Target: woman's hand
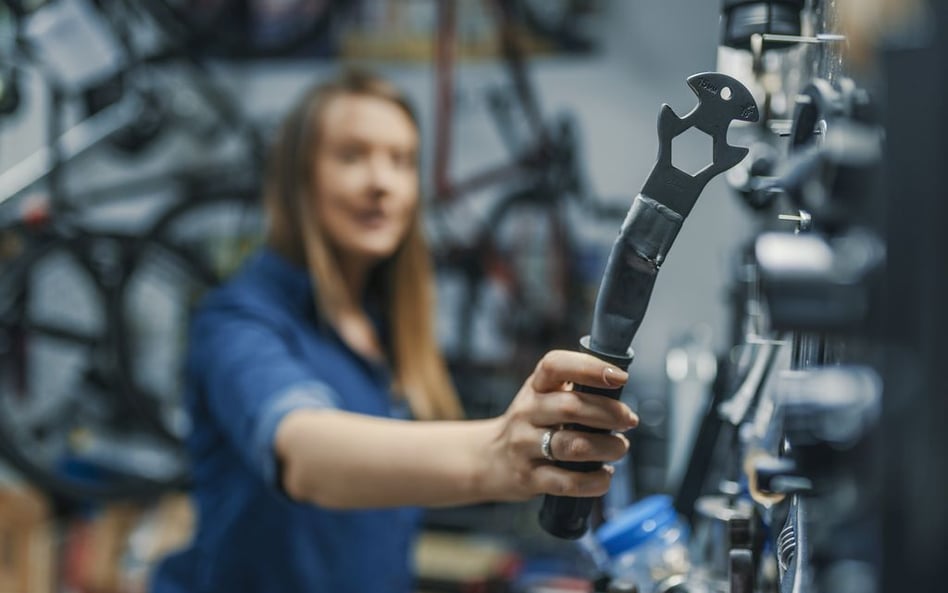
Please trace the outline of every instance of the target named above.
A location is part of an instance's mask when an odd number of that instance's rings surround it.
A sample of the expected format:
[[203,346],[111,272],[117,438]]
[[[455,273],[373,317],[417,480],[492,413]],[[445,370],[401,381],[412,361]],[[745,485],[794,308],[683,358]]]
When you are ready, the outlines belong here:
[[[620,433],[635,427],[639,419],[625,404],[604,396],[588,394],[573,390],[574,384],[605,388],[616,388],[624,385],[628,377],[626,372],[587,354],[567,351],[551,351],[542,358],[505,413],[495,420],[493,437],[482,468],[487,497],[499,500],[523,500],[542,493],[576,497],[595,497],[607,492],[614,469],[608,465],[589,473],[576,472],[557,467],[543,455],[542,442],[547,431],[565,424],[578,424]],[[614,461],[624,457],[630,443],[622,434],[594,433],[565,429],[554,430],[548,451],[556,461]]]

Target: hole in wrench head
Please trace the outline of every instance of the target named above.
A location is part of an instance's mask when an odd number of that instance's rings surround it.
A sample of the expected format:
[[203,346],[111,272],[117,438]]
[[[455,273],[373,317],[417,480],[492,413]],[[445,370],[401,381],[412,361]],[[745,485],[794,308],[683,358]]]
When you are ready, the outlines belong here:
[[713,140],[711,136],[695,127],[691,127],[672,139],[671,150],[671,159],[673,167],[689,175],[694,176],[702,170],[713,163]]
[[726,86],[721,89],[720,94],[721,98],[726,101],[730,101],[732,97],[732,92],[730,88]]

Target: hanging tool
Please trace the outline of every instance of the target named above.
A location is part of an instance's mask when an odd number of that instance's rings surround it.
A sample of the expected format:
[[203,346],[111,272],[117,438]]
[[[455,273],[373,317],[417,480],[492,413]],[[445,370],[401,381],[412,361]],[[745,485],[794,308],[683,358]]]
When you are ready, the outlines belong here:
[[[630,346],[644,316],[658,271],[681,227],[707,183],[715,176],[739,163],[748,154],[748,149],[729,145],[726,138],[729,125],[734,120],[756,122],[759,117],[758,108],[749,90],[735,79],[721,73],[699,73],[688,78],[687,83],[699,99],[697,107],[684,117],[678,117],[669,105],[663,105],[658,122],[659,149],[657,162],[628,213],[610,253],[595,305],[591,333],[580,341],[581,350],[624,369],[630,365],[634,354]],[[547,495],[539,515],[540,525],[554,536],[571,539],[580,538],[588,529],[588,518],[594,499]],[[695,175],[690,175],[672,165],[672,139],[691,128],[696,128],[713,138],[713,162]],[[592,472],[602,467],[602,462],[555,462],[558,466],[575,471]],[[606,389],[575,385],[574,390],[619,399],[622,389]],[[568,425],[568,429],[595,432],[599,430],[579,425]]]

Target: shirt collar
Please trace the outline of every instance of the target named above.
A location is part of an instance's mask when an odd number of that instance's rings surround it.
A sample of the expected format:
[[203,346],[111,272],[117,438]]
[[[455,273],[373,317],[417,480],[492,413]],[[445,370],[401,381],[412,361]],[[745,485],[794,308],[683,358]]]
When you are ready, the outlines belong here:
[[315,297],[314,282],[307,268],[291,261],[269,247],[263,246],[260,251],[255,265],[261,267],[264,272],[288,298],[293,304],[309,314],[313,314],[315,309]]
[[[289,301],[305,315],[316,319],[315,297],[316,291],[315,282],[307,268],[291,261],[268,246],[263,246],[260,250],[257,258],[252,265],[259,266],[267,277],[276,284],[279,291],[286,295]],[[389,349],[387,328],[383,322],[382,310],[378,303],[370,300],[365,306],[370,318],[376,327],[376,331],[385,348]],[[376,373],[387,381],[390,381],[390,370],[387,364],[374,360],[370,360],[352,351],[354,355],[363,360]],[[351,351],[332,328],[327,325],[321,327],[342,345]]]

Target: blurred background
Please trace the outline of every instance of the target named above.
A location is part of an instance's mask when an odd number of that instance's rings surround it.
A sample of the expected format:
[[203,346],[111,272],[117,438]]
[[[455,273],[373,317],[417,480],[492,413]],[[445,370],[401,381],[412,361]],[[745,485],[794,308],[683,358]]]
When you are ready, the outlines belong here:
[[[181,363],[189,312],[205,291],[231,273],[260,240],[259,184],[266,147],[283,114],[307,88],[347,66],[364,66],[389,77],[411,96],[421,121],[426,222],[438,269],[440,337],[469,417],[501,414],[541,353],[553,347],[576,348],[589,323],[605,262],[623,219],[657,159],[657,116],[665,102],[681,117],[697,105],[687,77],[719,69],[743,81],[759,101],[762,124],[731,127],[730,141],[754,149],[735,171],[709,182],[664,265],[636,340],[629,384],[623,395],[643,420],[611,491],[596,509],[596,524],[614,522],[638,500],[674,504],[682,543],[692,531],[692,566],[716,566],[707,582],[726,580],[728,559],[709,560],[709,549],[743,548],[720,539],[733,515],[755,525],[754,582],[779,583],[793,548],[780,559],[774,548],[791,507],[751,496],[748,476],[846,476],[845,486],[873,485],[855,507],[871,509],[877,520],[858,523],[877,547],[847,556],[850,581],[886,590],[877,571],[883,506],[904,500],[875,490],[880,475],[838,470],[863,466],[851,460],[788,469],[786,440],[771,435],[766,392],[825,393],[823,380],[850,399],[826,413],[858,425],[843,448],[859,459],[879,459],[856,445],[873,434],[888,360],[904,361],[892,385],[908,381],[923,403],[942,384],[918,354],[935,352],[930,340],[894,349],[885,312],[935,315],[939,250],[906,245],[900,264],[918,263],[918,276],[900,278],[918,300],[880,299],[881,244],[916,227],[887,217],[899,168],[881,185],[876,144],[889,129],[883,104],[914,105],[894,91],[895,72],[903,73],[898,90],[927,79],[933,108],[897,124],[902,131],[946,121],[933,115],[945,83],[930,77],[944,11],[922,2],[623,0],[233,0],[8,0],[0,6],[0,407],[0,535],[11,552],[0,557],[0,593],[47,591],[119,592],[144,590],[154,560],[188,540],[192,522],[182,441],[189,425],[180,405]],[[591,591],[597,575],[619,572],[609,544],[557,542],[538,529],[536,501],[522,505],[489,505],[432,511],[416,555],[422,584],[432,591]],[[711,138],[697,131],[674,138],[674,167],[693,174],[712,162]],[[944,160],[944,142],[930,127],[930,144],[906,142],[908,168]],[[844,373],[787,388],[778,371],[843,366]],[[752,449],[784,469],[741,471]],[[828,128],[841,130],[842,160],[823,149]],[[936,187],[909,173],[921,210]],[[768,493],[788,502],[804,494],[774,486]],[[887,59],[888,48],[920,55]],[[811,243],[785,242],[803,233]]]

